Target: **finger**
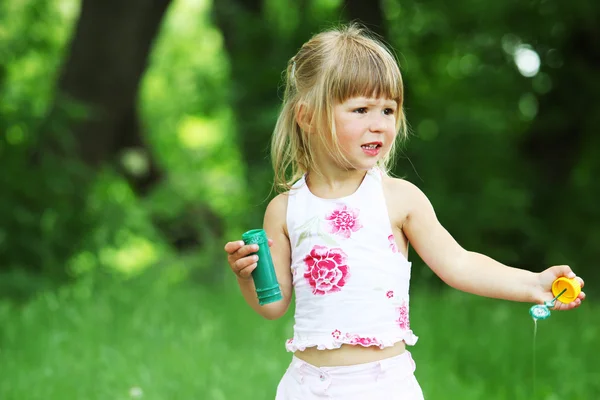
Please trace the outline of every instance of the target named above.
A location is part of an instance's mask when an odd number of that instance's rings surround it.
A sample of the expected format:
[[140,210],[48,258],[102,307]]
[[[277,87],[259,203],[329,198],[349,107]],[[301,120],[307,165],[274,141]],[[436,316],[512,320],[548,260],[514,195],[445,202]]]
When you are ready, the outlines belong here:
[[568,308],[566,309],[571,309],[578,308],[582,303],[582,299],[578,297],[572,302],[568,304]]
[[239,250],[243,245],[244,247],[244,242],[242,241],[234,241],[232,242],[228,242],[224,247],[224,249],[227,253],[232,254]]
[[558,310],[568,310],[576,308],[580,306],[585,299],[586,298],[586,294],[584,292],[580,292],[580,293],[576,299],[568,304],[560,302],[560,300],[557,301],[555,305],[555,309]]
[[239,276],[245,279],[247,279],[251,277],[251,274],[253,270],[257,267],[257,263],[254,263],[246,267],[239,271]]
[[557,300],[554,305],[553,309],[559,311],[567,309],[568,305],[564,303],[563,303],[559,300]]
[[573,301],[573,302],[566,304],[567,303],[557,302],[557,303],[555,307],[555,310],[560,311],[564,311],[569,310],[576,307],[577,304],[576,301]]
[[581,288],[585,287],[584,286],[584,282],[582,278],[578,277],[575,278],[577,279],[579,283]]
[[252,244],[248,245],[245,245],[239,248],[233,255],[236,258],[242,258],[247,256],[258,251],[259,246],[256,244]]
[[268,239],[268,243],[269,247],[271,247],[273,243],[273,240],[272,239]]
[[576,276],[572,270],[568,265],[560,265],[552,267],[553,271],[553,272],[557,278],[558,277],[564,276],[568,278],[573,278]]
[[254,255],[248,257],[244,257],[239,259],[233,263],[234,271],[238,274],[240,274],[242,270],[248,267],[253,264],[257,263],[258,260],[258,256]]

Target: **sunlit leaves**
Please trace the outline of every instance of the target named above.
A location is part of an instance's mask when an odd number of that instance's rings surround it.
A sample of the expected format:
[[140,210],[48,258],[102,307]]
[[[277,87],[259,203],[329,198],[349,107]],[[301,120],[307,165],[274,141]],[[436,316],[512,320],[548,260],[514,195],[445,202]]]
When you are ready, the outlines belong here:
[[146,238],[134,235],[128,232],[123,232],[118,235],[120,239],[116,247],[106,247],[100,250],[99,257],[102,264],[123,273],[129,275],[138,273],[151,266],[158,260],[159,252],[155,244]]
[[540,58],[538,54],[529,46],[525,45],[520,45],[515,49],[514,54],[515,62],[521,74],[526,77],[531,77],[535,76],[538,72],[540,68]]
[[183,117],[181,119],[178,130],[178,137],[180,142],[183,147],[192,150],[215,150],[217,145],[223,144],[224,137],[222,136],[223,127],[219,125],[219,121],[211,120],[206,118],[202,118],[191,116]]

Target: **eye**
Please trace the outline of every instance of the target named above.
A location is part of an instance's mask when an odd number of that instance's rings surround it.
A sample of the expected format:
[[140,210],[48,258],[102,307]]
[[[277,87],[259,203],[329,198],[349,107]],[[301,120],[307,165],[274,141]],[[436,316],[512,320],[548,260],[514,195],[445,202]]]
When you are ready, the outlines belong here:
[[365,107],[359,107],[361,108],[357,108],[353,111],[356,113],[363,114],[367,112],[367,108]]
[[394,115],[395,113],[395,109],[391,108],[387,108],[384,110],[384,114],[387,115]]

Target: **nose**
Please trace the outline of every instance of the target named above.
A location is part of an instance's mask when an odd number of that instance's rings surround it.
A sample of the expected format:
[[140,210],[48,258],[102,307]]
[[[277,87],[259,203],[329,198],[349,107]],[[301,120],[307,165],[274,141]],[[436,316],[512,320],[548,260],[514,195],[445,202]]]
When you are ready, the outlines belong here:
[[386,117],[380,114],[375,114],[377,115],[373,115],[369,128],[371,132],[378,133],[380,133],[384,131],[387,125]]

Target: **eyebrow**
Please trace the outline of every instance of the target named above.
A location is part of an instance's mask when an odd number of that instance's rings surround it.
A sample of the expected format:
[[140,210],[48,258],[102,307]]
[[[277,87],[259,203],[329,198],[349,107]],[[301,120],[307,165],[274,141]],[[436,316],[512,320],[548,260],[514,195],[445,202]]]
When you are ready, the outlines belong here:
[[[350,100],[350,104],[356,105],[355,104],[357,103],[370,105],[368,106],[378,105],[378,103],[376,100],[368,99],[362,98],[364,99],[354,99]],[[383,102],[383,106],[388,106],[392,104],[397,107],[397,103],[396,101],[392,99],[388,99]]]

